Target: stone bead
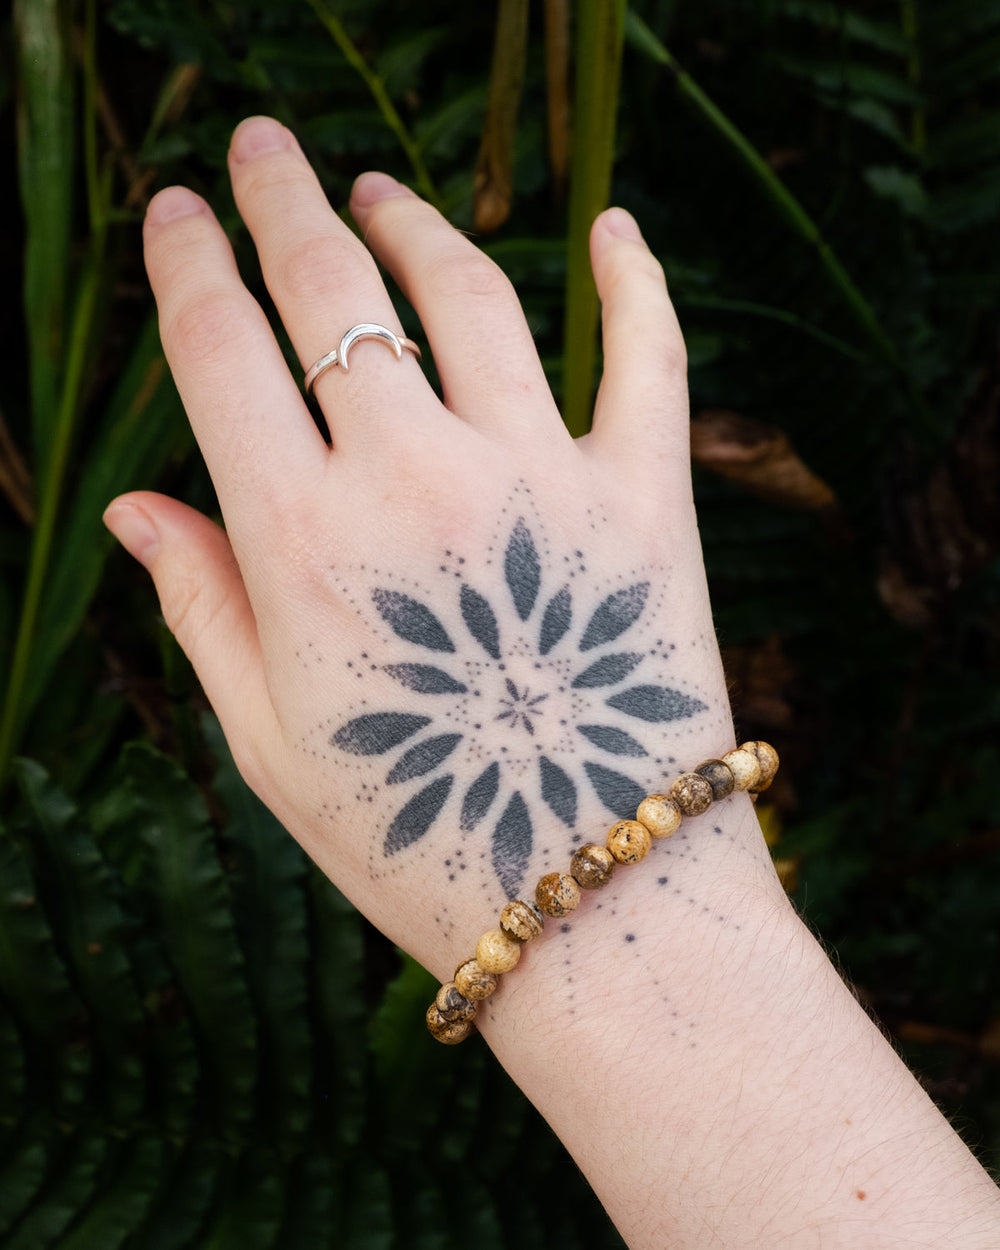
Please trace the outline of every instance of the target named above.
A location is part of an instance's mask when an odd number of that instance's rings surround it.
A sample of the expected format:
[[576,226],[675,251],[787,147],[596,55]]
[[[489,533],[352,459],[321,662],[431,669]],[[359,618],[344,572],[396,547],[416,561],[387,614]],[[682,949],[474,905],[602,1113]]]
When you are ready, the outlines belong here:
[[651,834],[645,825],[635,820],[620,820],[610,830],[606,839],[606,846],[618,863],[629,864],[640,862],[649,852],[652,841]]
[[696,773],[684,773],[675,780],[670,789],[669,796],[678,806],[684,816],[696,816],[706,811],[711,804],[713,796],[711,784],[703,777]]
[[680,825],[682,818],[681,810],[674,800],[664,795],[654,794],[646,797],[640,804],[636,813],[636,819],[646,827],[654,838],[662,838],[670,836]]
[[708,780],[712,788],[714,802],[725,798],[732,794],[735,788],[735,779],[732,770],[723,760],[711,759],[702,763],[695,768],[694,772]]
[[494,993],[499,983],[497,975],[484,969],[476,959],[467,959],[456,969],[454,980],[457,988],[464,997],[477,1002],[485,999]]
[[570,873],[581,889],[590,890],[600,888],[610,881],[614,871],[616,861],[607,847],[592,843],[588,843],[578,848],[573,854],[570,864]]
[[426,1020],[428,1029],[433,1037],[441,1043],[449,1045],[458,1044],[468,1036],[473,1027],[470,1020],[454,1021],[446,1020],[435,1003],[432,1003],[426,1013]]
[[500,928],[487,931],[482,935],[477,945],[475,958],[485,971],[501,974],[514,968],[519,960],[521,952],[521,944],[508,936]]
[[740,748],[729,752],[723,757],[723,761],[732,771],[734,778],[734,788],[738,791],[748,790],[759,782],[761,773],[760,765],[755,754]]
[[774,748],[764,741],[751,741],[741,744],[740,749],[748,752],[756,758],[760,766],[760,779],[749,788],[751,793],[759,793],[765,791],[771,784],[778,770],[779,764],[779,757]]
[[454,981],[442,985],[437,992],[435,1003],[443,1019],[449,1022],[457,1022],[472,1019],[477,1009],[477,1004],[462,994],[458,989]]
[[544,925],[544,918],[536,905],[517,899],[507,903],[501,912],[500,921],[500,928],[508,936],[522,943],[530,941],[541,933]]
[[541,911],[549,916],[562,917],[575,909],[580,901],[580,887],[574,878],[568,874],[554,872],[545,875],[540,879],[536,888],[536,902]]

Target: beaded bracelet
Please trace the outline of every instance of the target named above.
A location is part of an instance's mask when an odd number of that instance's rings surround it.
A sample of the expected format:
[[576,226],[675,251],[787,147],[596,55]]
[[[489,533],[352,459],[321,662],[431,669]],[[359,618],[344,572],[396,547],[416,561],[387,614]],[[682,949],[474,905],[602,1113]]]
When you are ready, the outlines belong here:
[[573,853],[568,873],[548,872],[537,883],[534,904],[517,898],[508,902],[501,911],[498,927],[485,932],[478,942],[474,956],[460,963],[453,980],[442,985],[426,1013],[427,1028],[435,1039],[445,1044],[458,1044],[470,1034],[478,1004],[497,991],[500,976],[517,966],[523,945],[542,934],[545,917],[561,918],[578,907],[582,890],[597,890],[609,882],[617,865],[636,864],[648,854],[653,840],[673,835],[684,817],[703,814],[713,802],[741,790],[755,795],[769,788],[780,764],[776,750],[764,741],[749,741],[719,759],[710,759],[675,780],[666,795],[650,794],[640,803],[634,820],[620,820],[609,829],[604,846],[588,842]]

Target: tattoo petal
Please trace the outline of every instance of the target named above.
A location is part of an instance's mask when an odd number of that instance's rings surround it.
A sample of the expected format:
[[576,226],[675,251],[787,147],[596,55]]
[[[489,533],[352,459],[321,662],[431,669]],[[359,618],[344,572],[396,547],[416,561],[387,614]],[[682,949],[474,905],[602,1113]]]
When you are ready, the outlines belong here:
[[388,856],[394,854],[410,845],[424,835],[435,821],[448,797],[454,781],[453,775],[446,775],[427,786],[410,799],[397,814],[387,832],[383,845],[384,853]]
[[541,583],[540,559],[531,534],[521,517],[513,529],[505,554],[504,573],[518,615],[522,621],[526,621],[534,606]]
[[648,599],[649,582],[634,584],[610,595],[596,608],[587,625],[579,645],[581,652],[612,641],[630,627],[641,615]]
[[619,819],[634,819],[635,812],[645,796],[644,790],[627,776],[593,762],[584,761],[584,769],[598,797],[608,810]]
[[373,713],[359,716],[349,721],[331,736],[331,744],[351,754],[365,756],[382,754],[394,748],[430,723],[431,717],[399,713]]
[[454,652],[455,647],[441,623],[429,608],[415,599],[401,592],[376,587],[372,592],[372,599],[379,613],[396,635],[403,639],[425,647],[433,651]]
[[539,760],[540,768],[542,797],[557,818],[570,828],[575,826],[577,810],[577,793],[575,784],[565,771],[546,757],[542,755]]
[[383,670],[406,687],[419,693],[437,694],[448,693],[466,693],[468,688],[461,682],[450,676],[447,672],[432,665],[413,663],[401,663],[383,666]]
[[438,736],[417,744],[405,752],[391,770],[386,777],[386,784],[391,785],[406,781],[432,771],[448,757],[462,739],[462,734],[452,733]]
[[485,598],[467,585],[463,585],[460,592],[460,606],[463,618],[471,634],[494,660],[500,660],[500,650],[499,631],[495,614]]
[[625,652],[603,656],[581,672],[572,682],[573,688],[593,688],[614,684],[626,677],[645,657],[638,653],[629,653]]
[[542,656],[547,655],[566,633],[570,627],[572,614],[572,598],[568,586],[564,586],[549,601],[544,612],[540,630],[539,649]]
[[577,725],[577,731],[598,748],[613,754],[637,758],[647,756],[647,752],[640,742],[623,730],[611,726],[593,725]]
[[494,761],[483,771],[469,787],[462,802],[460,821],[460,828],[464,831],[472,831],[487,813],[498,792],[500,772],[499,762]]
[[706,709],[706,705],[698,699],[671,688],[652,685],[642,685],[625,690],[607,699],[607,705],[634,718],[653,723],[658,723],[687,718]]
[[518,790],[511,797],[494,830],[492,845],[492,863],[503,889],[509,898],[515,897],[520,889],[531,854],[533,842],[533,833],[529,810]]

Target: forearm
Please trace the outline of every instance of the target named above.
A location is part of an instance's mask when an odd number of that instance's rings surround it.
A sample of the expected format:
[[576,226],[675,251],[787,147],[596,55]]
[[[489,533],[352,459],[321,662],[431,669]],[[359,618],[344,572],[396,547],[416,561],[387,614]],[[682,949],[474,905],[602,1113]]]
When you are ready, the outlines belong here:
[[480,1025],[501,1062],[565,1142],[631,1247],[879,1247],[996,1247],[1000,1233],[1000,1203],[996,1189],[854,998],[786,901],[763,858],[763,845],[748,800],[739,796],[684,824],[687,844],[657,847],[643,864],[620,872],[614,911],[583,904],[567,933],[532,946]]

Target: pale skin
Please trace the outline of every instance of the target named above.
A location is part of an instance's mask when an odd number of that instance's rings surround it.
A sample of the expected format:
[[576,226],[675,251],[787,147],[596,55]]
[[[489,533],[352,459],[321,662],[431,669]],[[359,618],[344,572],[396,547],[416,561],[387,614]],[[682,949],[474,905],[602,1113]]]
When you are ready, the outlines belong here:
[[[377,926],[445,981],[513,893],[530,898],[540,872],[563,869],[579,841],[601,841],[621,805],[735,744],[707,594],[691,494],[683,340],[658,266],[629,215],[612,208],[595,221],[590,252],[603,310],[604,372],[590,435],[573,442],[560,421],[514,291],[477,248],[405,188],[380,173],[358,179],[349,205],[365,246],[337,219],[291,133],[265,118],[238,127],[229,154],[234,193],[303,371],[361,321],[404,333],[372,258],[389,270],[414,307],[443,384],[439,400],[413,357],[366,339],[352,346],[349,372],[331,368],[315,384],[333,444],[320,436],[263,314],[241,283],[228,242],[206,203],[182,187],[162,191],[149,206],[144,245],[168,360],[218,492],[226,530],[176,500],[141,491],[114,501],[106,523],[153,576],[165,617],[196,669],[245,778],[328,875]],[[787,902],[773,871],[749,798],[736,794],[684,825],[561,924],[550,922],[477,1019],[485,1041],[566,1144],[631,1247],[983,1247],[1000,1245],[1000,1200],[988,1177],[869,1020]]]

